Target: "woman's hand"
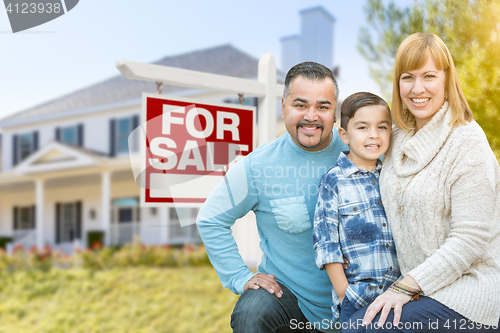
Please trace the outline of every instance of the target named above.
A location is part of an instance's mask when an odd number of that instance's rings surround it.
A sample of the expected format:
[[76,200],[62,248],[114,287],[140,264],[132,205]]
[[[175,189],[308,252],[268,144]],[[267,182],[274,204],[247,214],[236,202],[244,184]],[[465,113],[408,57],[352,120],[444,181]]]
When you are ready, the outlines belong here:
[[[367,309],[363,321],[364,325],[368,325],[382,309],[382,312],[378,322],[379,328],[384,324],[391,309],[394,308],[394,316],[393,325],[398,326],[401,317],[403,305],[407,303],[411,300],[410,296],[404,294],[400,294],[390,290],[388,290],[376,298]],[[401,283],[406,284],[418,290],[421,290],[417,283],[411,276],[407,275],[401,281]]]
[[392,308],[394,309],[394,318],[393,325],[397,326],[401,317],[402,309],[403,305],[410,301],[411,297],[407,295],[397,293],[390,290],[387,290],[381,295],[376,298],[367,309],[364,316],[363,321],[363,325],[368,325],[381,310],[382,310],[378,323],[378,326],[381,327],[385,322],[389,313]]

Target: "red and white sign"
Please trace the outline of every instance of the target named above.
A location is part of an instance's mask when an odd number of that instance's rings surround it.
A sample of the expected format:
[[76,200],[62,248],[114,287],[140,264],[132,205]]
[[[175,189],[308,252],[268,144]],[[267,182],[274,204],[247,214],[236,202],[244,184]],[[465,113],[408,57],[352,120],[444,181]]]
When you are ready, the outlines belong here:
[[255,107],[241,105],[194,101],[151,94],[143,94],[142,121],[146,134],[146,140],[143,140],[141,155],[142,172],[141,205],[148,206],[201,206],[214,187],[222,180],[225,173],[236,161],[247,155],[254,149]]

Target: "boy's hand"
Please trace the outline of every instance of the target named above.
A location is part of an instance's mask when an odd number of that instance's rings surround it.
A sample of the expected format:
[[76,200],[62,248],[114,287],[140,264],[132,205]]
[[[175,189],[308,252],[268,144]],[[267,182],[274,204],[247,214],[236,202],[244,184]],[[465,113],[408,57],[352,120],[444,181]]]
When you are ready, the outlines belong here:
[[258,273],[251,278],[244,286],[244,291],[251,289],[257,289],[262,288],[266,290],[272,294],[275,294],[279,299],[283,295],[283,291],[277,282],[275,276],[270,274]]

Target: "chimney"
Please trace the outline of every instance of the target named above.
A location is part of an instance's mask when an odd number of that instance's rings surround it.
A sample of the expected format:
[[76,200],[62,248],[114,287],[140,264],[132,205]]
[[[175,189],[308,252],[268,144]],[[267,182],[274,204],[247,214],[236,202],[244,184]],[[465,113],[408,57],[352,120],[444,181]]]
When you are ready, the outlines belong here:
[[335,22],[335,18],[322,7],[315,7],[300,11],[301,21],[301,34],[282,38],[280,39],[281,45],[282,71],[286,72],[294,65],[300,62],[307,61],[313,61],[322,64],[331,69],[333,68],[333,26]]

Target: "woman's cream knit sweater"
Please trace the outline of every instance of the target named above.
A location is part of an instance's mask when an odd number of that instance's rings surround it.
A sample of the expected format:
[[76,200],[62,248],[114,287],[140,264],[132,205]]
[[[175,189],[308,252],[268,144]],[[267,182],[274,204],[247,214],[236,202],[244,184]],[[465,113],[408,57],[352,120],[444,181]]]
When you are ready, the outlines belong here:
[[391,146],[385,156],[380,182],[382,200],[395,240],[399,263],[403,276],[408,275],[414,278],[426,296],[431,297],[469,319],[487,325],[497,325],[500,317],[500,168],[483,131],[475,121],[453,128],[449,123],[451,116],[446,102],[429,122],[417,132],[394,129],[391,138]]

